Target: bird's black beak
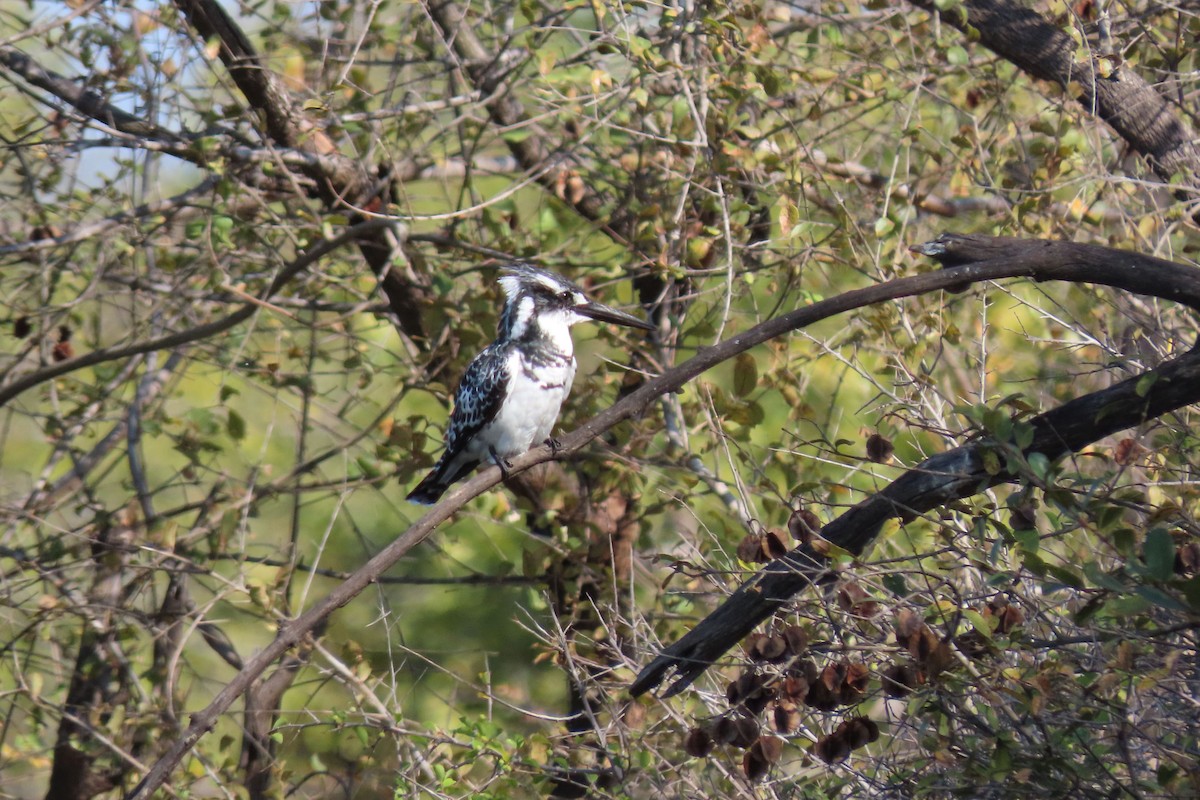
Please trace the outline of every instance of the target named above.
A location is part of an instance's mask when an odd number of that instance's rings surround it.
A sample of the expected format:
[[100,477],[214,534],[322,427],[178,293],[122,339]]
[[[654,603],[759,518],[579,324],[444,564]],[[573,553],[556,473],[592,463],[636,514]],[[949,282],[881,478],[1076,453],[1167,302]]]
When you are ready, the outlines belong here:
[[585,304],[574,308],[575,312],[596,321],[606,322],[646,330],[654,330],[655,326],[641,319],[594,301],[590,301]]

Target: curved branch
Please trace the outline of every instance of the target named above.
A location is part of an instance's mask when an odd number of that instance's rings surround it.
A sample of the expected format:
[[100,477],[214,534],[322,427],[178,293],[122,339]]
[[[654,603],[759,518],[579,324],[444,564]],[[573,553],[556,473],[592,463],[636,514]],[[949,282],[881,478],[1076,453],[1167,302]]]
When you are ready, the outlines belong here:
[[[1018,257],[1000,257],[897,280],[846,293],[782,315],[724,341],[639,387],[562,439],[554,451],[544,445],[511,459],[510,472],[520,472],[534,465],[572,455],[618,423],[643,414],[660,395],[676,389],[703,372],[759,344],[805,326],[865,306],[983,281],[1022,276],[1035,279],[1099,283],[1175,300],[1200,311],[1200,269],[1135,254],[1098,247],[1059,242],[1030,242]],[[276,638],[246,663],[245,667],[200,711],[195,714],[187,731],[164,753],[126,800],[144,800],[163,784],[176,765],[215,724],[217,719],[270,665],[305,638],[333,612],[349,602],[474,497],[501,483],[501,471],[491,466],[454,488],[396,539],[298,617],[282,624]],[[1125,263],[1128,267],[1092,273],[1092,260],[1106,253],[1112,261]],[[939,242],[950,250],[954,241],[986,241],[988,237],[943,237]],[[1196,376],[1194,390],[1200,394],[1200,376]],[[1168,274],[1172,280],[1164,280],[1157,272]]]
[[[827,579],[826,560],[809,544],[767,565],[675,644],[671,645],[640,672],[629,690],[636,696],[659,686],[673,669],[677,677],[664,695],[670,697],[686,688],[718,658],[800,591]],[[948,266],[940,274],[992,264],[1056,260],[1092,282],[1177,300],[1197,310],[1195,291],[1200,269],[1103,247],[1070,243],[950,234],[911,248]],[[1074,400],[1030,420],[1034,430],[1033,442],[1021,452],[1026,457],[1037,452],[1054,461],[1108,435],[1200,400],[1200,348],[1109,388]],[[856,555],[863,553],[887,520],[898,517],[904,523],[945,504],[1016,479],[1012,472],[989,473],[984,465],[984,454],[1008,443],[984,439],[926,459],[877,494],[871,496],[825,526],[820,533],[825,540]]]

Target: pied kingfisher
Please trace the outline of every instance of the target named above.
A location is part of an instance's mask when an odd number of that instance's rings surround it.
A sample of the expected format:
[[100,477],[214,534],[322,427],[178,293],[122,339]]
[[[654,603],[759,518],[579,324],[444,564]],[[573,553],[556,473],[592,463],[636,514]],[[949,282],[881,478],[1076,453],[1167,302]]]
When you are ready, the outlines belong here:
[[453,484],[474,469],[485,457],[505,469],[508,458],[524,453],[536,443],[553,442],[549,437],[577,370],[570,327],[589,318],[652,331],[653,325],[589,299],[578,286],[557,275],[523,264],[505,266],[499,282],[506,296],[496,341],[483,350],[468,366],[456,391],[454,407],[445,434],[445,451],[434,468],[407,496],[408,501],[431,505]]

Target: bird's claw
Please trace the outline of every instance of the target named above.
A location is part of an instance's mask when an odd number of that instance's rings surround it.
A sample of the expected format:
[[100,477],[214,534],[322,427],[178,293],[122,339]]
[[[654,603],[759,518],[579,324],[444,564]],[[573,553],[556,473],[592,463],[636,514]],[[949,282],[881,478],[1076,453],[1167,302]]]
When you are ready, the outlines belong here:
[[563,449],[562,441],[554,437],[548,437],[544,442],[549,448],[552,454],[556,454]]
[[489,447],[489,452],[495,465],[501,470],[502,480],[506,481],[509,479],[512,466],[511,462],[507,459],[500,456],[494,447]]

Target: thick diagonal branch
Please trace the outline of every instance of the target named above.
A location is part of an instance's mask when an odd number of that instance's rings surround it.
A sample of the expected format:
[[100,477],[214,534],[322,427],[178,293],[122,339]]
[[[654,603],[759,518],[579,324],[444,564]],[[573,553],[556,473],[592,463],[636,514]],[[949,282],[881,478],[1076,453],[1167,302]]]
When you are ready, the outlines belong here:
[[[937,275],[1024,264],[1036,280],[1059,279],[1102,284],[1141,294],[1170,298],[1199,311],[1200,269],[1110,248],[1065,242],[948,234],[912,249],[933,258],[948,267]],[[765,567],[692,630],[643,669],[630,689],[636,695],[658,687],[672,669],[678,675],[667,696],[685,689],[718,658],[795,595],[825,577],[825,561],[810,547],[801,548]],[[1082,397],[1031,420],[1036,434],[1024,453],[1040,453],[1054,461],[1103,437],[1200,400],[1200,352],[1195,351],[1106,390]],[[867,499],[824,527],[821,536],[843,549],[858,555],[874,540],[884,522],[895,517],[906,522],[925,512],[1016,478],[1009,473],[989,474],[983,467],[983,453],[998,443],[983,441],[944,452],[919,464],[881,492]]]
[[[796,595],[828,578],[825,560],[809,544],[767,565],[689,632],[642,670],[629,690],[636,696],[659,686],[673,668],[677,676],[665,696],[681,692],[721,656]],[[1109,388],[1076,399],[1032,419],[1033,442],[1022,451],[1026,457],[1038,452],[1054,462],[1104,437],[1200,400],[1200,351],[1193,350],[1178,358]],[[877,494],[861,502],[820,530],[823,539],[858,556],[871,544],[887,520],[911,521],[920,515],[1018,478],[1016,474],[1005,471],[990,474],[985,465],[985,454],[1006,444],[984,439],[926,459]]]
[[[370,207],[383,212],[393,196],[391,175],[376,176],[368,173],[361,161],[341,155],[323,132],[316,129],[295,104],[281,77],[266,67],[243,31],[216,0],[176,0],[176,5],[204,40],[216,39],[220,44],[219,55],[234,82],[252,107],[262,114],[267,135],[277,146],[300,149],[323,156],[316,165],[301,168],[307,176],[314,179],[318,197],[329,208],[348,207],[352,210]],[[380,279],[380,284],[405,334],[418,341],[424,338],[421,310],[427,300],[425,288],[391,267],[394,254],[403,246],[396,230],[375,229],[358,241],[360,251],[372,270]],[[350,222],[360,221],[363,217],[355,216]]]
[[1152,86],[1126,65],[1104,68],[1096,56],[1082,62],[1075,58],[1076,44],[1066,33],[1032,9],[1013,0],[968,0],[945,11],[939,11],[934,0],[910,0],[911,4],[941,16],[942,20],[968,34],[980,43],[1035,78],[1055,83],[1075,94],[1086,111],[1099,117],[1147,161],[1157,176],[1166,181],[1179,174],[1195,199],[1200,187],[1200,144],[1195,131]]

